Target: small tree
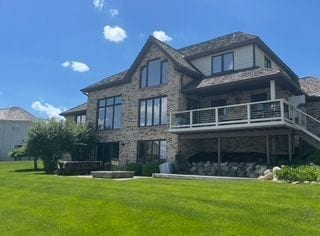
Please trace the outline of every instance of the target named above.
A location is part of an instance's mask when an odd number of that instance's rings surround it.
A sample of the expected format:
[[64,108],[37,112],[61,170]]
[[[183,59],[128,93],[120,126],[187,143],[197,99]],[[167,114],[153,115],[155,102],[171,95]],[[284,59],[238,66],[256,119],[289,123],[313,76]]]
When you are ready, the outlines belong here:
[[53,173],[57,166],[58,159],[61,159],[64,153],[70,153],[73,159],[82,160],[86,159],[93,146],[94,146],[95,140],[94,130],[90,127],[82,125],[77,125],[72,122],[56,121],[52,120],[48,122],[40,122],[35,124],[31,129],[28,135],[28,139],[26,145],[27,153],[31,156],[42,159],[44,164],[44,168],[47,173]]
[[27,146],[23,145],[20,147],[16,148],[9,154],[11,158],[13,158],[15,161],[20,160],[24,157],[28,156],[27,152],[26,147]]

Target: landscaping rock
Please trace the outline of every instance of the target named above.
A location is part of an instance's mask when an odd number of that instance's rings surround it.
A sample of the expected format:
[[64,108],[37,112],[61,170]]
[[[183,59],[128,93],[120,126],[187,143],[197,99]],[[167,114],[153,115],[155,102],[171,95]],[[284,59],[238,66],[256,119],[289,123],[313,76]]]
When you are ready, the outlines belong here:
[[298,181],[295,181],[291,182],[291,184],[296,185],[296,184],[300,184],[300,182]]

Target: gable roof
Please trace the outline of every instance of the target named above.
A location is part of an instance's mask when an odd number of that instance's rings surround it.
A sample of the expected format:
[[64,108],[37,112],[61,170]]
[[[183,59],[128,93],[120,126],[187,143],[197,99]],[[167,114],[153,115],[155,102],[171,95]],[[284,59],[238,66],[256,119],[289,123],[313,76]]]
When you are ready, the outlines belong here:
[[314,77],[310,76],[306,77],[304,77],[299,79],[299,82],[301,87],[306,93],[308,95],[311,97],[319,97],[320,99],[320,79],[318,79]]
[[86,113],[87,107],[87,103],[82,103],[84,104],[79,105],[65,111],[60,114],[62,116],[67,116],[79,113]]
[[129,80],[125,78],[125,76],[127,72],[127,70],[126,70],[119,73],[112,75],[101,80],[93,84],[82,89],[80,90],[84,93],[95,90],[105,88],[114,86],[122,84],[129,82]]
[[28,121],[35,122],[39,120],[40,119],[25,110],[19,107],[12,107],[10,108],[6,108],[0,109],[0,120],[15,121]]
[[253,42],[254,39],[258,38],[257,36],[246,33],[240,32],[236,32],[225,35],[209,40],[199,43],[185,47],[179,49],[179,53],[180,51],[185,57],[189,59],[194,57],[198,57],[204,54],[210,53],[214,51],[219,50],[221,51],[232,46],[232,47],[239,46],[244,43]]
[[143,57],[147,52],[153,43],[154,44],[160,48],[164,54],[166,54],[173,63],[177,70],[179,71],[183,71],[189,73],[194,76],[203,76],[201,72],[194,67],[191,63],[184,59],[184,55],[177,50],[152,36],[150,36],[140,52],[133,63],[129,69],[127,74],[126,75],[127,78],[130,78],[133,74],[137,68],[141,61]]
[[[135,72],[143,57],[147,52],[151,45],[154,44],[162,50],[174,64],[176,70],[187,73],[196,78],[204,78],[204,76],[189,60],[195,58],[238,47],[253,44],[258,46],[274,61],[283,68],[288,75],[293,78],[293,80],[298,86],[298,76],[274,53],[258,36],[241,32],[235,32],[222,36],[189,46],[178,49],[178,50],[159,40],[152,36],[149,37],[133,63],[128,70],[119,73],[108,77],[81,90],[84,93],[95,90],[115,86],[126,83],[129,83],[134,72]],[[235,75],[229,79],[233,79],[240,78]]]

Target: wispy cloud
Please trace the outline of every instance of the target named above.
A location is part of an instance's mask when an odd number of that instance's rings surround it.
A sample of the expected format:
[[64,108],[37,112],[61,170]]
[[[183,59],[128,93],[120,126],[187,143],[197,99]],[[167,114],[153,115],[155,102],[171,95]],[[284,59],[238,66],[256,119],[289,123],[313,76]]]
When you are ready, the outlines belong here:
[[93,0],[93,4],[96,9],[101,10],[102,10],[105,4],[106,4],[105,0]]
[[86,64],[82,62],[74,61],[67,61],[69,60],[66,61],[60,65],[65,68],[70,67],[71,67],[72,70],[78,72],[85,72],[90,70],[89,66]]
[[119,10],[117,9],[110,9],[109,12],[112,17],[113,17],[119,14]]
[[108,25],[104,27],[104,31],[103,32],[105,39],[111,42],[119,43],[120,42],[124,41],[125,38],[127,38],[127,35],[125,30],[118,26],[113,27]]
[[31,106],[33,110],[34,110],[40,113],[40,114],[44,114],[50,119],[60,120],[64,120],[64,117],[60,116],[59,114],[65,110],[67,109],[63,108],[59,108],[52,105],[51,104],[39,101],[34,101]]
[[168,42],[172,40],[172,37],[171,37],[165,33],[166,32],[159,30],[161,31],[155,31],[153,32],[153,36],[159,40],[164,42]]

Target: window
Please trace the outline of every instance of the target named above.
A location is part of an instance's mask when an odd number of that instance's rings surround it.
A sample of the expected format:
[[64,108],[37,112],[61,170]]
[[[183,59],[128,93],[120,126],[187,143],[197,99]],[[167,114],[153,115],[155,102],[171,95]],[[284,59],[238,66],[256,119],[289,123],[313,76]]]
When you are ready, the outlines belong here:
[[158,98],[153,98],[140,101],[139,109],[140,117],[139,122],[139,126],[151,126],[167,124],[167,98],[165,97],[156,97]]
[[[227,105],[227,99],[219,99],[211,101],[211,106],[214,107],[222,107]],[[219,108],[218,111],[218,115],[220,119],[224,118],[220,116],[226,116],[227,114],[227,108]]]
[[265,68],[271,68],[271,60],[266,56],[264,56],[264,64]]
[[86,122],[86,115],[84,114],[80,115],[76,115],[75,120],[77,125],[78,124],[85,124]]
[[165,140],[154,140],[150,141],[139,141],[138,144],[138,154],[137,161],[141,163],[144,163],[154,161],[165,161],[167,158],[167,144]]
[[233,52],[225,54],[212,57],[212,74],[226,72],[226,71],[230,71],[234,69],[234,56]]
[[121,96],[116,96],[118,97],[112,97],[104,99],[99,100],[98,103],[97,127],[98,130],[113,129],[117,129],[121,128],[121,122],[122,104],[122,100]]
[[162,84],[167,83],[168,79],[168,62],[166,61],[162,61],[159,59],[154,59],[156,60],[149,61],[147,66],[145,66],[141,67],[140,76],[140,87],[143,88]]

